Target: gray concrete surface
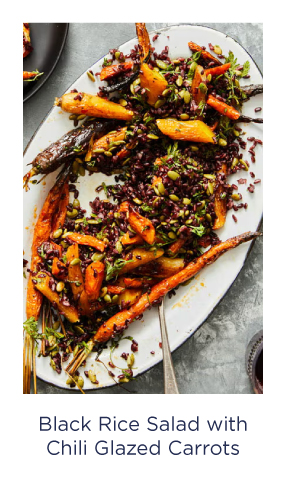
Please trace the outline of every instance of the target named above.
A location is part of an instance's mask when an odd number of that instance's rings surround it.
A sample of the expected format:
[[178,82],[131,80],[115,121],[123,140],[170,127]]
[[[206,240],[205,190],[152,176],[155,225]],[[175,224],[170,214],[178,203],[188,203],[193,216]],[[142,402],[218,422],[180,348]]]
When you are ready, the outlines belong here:
[[[180,393],[217,393],[246,394],[253,393],[245,369],[245,353],[248,342],[255,333],[262,328],[262,270],[263,256],[262,239],[257,239],[243,269],[234,284],[203,326],[182,346],[173,355]],[[70,24],[69,33],[62,56],[53,74],[40,91],[24,104],[24,148],[52,105],[54,98],[63,93],[78,76],[111,48],[119,45],[135,36],[135,24]],[[263,29],[262,24],[227,24],[203,24],[221,31],[233,37],[246,48],[262,71],[263,58],[262,43]],[[163,393],[163,380],[162,363],[125,386],[133,393],[146,394]],[[71,393],[64,390],[59,390],[38,380],[38,393],[51,394]],[[92,394],[128,393],[117,386],[102,390],[95,390]],[[174,24],[151,23],[147,25],[149,31]]]

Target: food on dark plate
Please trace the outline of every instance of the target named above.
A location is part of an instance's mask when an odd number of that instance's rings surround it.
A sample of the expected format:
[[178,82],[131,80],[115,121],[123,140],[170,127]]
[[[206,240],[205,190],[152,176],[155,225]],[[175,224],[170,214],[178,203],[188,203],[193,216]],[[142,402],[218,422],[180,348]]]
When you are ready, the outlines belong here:
[[30,32],[30,28],[28,23],[23,23],[23,58],[25,58],[33,49],[31,45]]
[[[261,119],[242,116],[242,105],[252,96],[262,93],[262,85],[240,86],[239,79],[249,77],[250,62],[241,65],[231,51],[226,58],[218,46],[209,48],[218,57],[192,42],[188,43],[192,54],[187,58],[170,58],[167,46],[159,55],[151,45],[145,24],[137,24],[138,45],[127,56],[116,49],[110,50],[111,58],[104,60],[102,72],[87,72],[92,82],[98,76],[107,82],[107,86],[100,85],[97,96],[73,90],[55,101],[75,124],[75,128],[44,150],[33,160],[31,169],[24,179],[26,187],[35,182],[34,176],[45,175],[62,167],[56,183],[49,193],[35,226],[27,298],[27,322],[23,325],[30,336],[41,341],[41,355],[49,357],[52,368],[60,374],[64,362],[70,378],[67,383],[82,389],[83,380],[78,371],[92,351],[100,351],[110,339],[119,340],[129,324],[142,317],[144,311],[159,303],[166,294],[173,296],[179,286],[193,277],[206,266],[214,262],[224,253],[256,238],[260,233],[248,232],[224,241],[220,240],[217,233],[225,224],[228,211],[249,208],[238,192],[238,187],[229,183],[229,175],[238,171],[244,176],[250,165],[241,152],[246,146],[239,122],[262,122]],[[112,177],[112,185],[100,184],[89,206],[81,206],[77,180],[87,172],[96,176],[98,171]],[[249,151],[254,163],[256,146],[263,143],[254,137],[249,140],[253,143]],[[117,380],[123,382],[133,377],[130,365]],[[38,332],[37,323],[42,310],[42,330]],[[254,180],[248,189],[252,194],[259,180]],[[131,351],[137,351],[137,342],[133,341]],[[92,383],[97,383],[96,377],[88,375]],[[99,192],[105,193],[107,199],[100,199]]]

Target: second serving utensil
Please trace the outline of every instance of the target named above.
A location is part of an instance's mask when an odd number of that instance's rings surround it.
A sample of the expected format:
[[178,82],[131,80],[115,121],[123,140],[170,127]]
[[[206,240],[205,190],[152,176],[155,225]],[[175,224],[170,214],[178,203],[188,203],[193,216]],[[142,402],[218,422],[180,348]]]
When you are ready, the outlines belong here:
[[164,394],[179,394],[175,373],[172,358],[169,344],[167,328],[165,319],[164,306],[164,297],[162,302],[158,309],[159,313],[160,326],[161,330],[162,343],[163,359],[164,383]]

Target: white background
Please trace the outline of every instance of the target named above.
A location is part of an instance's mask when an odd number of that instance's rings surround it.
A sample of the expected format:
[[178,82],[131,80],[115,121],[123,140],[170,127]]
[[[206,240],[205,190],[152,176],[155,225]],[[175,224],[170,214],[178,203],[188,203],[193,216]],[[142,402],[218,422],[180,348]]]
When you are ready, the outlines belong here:
[[[3,428],[1,435],[2,474],[4,479],[41,480],[47,482],[56,479],[98,480],[102,479],[165,480],[179,481],[188,478],[210,481],[296,480],[298,476],[299,384],[299,235],[298,219],[299,189],[299,53],[298,30],[296,26],[298,15],[289,2],[283,2],[277,12],[275,3],[252,2],[226,2],[171,2],[127,3],[73,2],[64,6],[62,2],[31,2],[20,7],[16,2],[9,7],[11,16],[2,10],[1,40],[2,45],[1,94],[2,173],[1,194],[2,218],[1,240],[2,282],[2,346],[1,409]],[[22,89],[18,74],[21,70],[20,27],[22,21],[73,22],[94,21],[104,22],[164,21],[197,22],[264,22],[264,122],[265,204],[264,208],[265,282],[264,294],[265,392],[261,397],[246,395],[188,395],[172,396],[154,395],[131,397],[108,395],[101,397],[52,397],[48,395],[36,397],[22,396],[22,340],[20,329],[22,317],[22,280],[19,275],[22,245],[21,201],[22,143]],[[201,432],[178,434],[141,431],[103,435],[96,430],[99,415],[139,420],[144,427],[146,418],[152,414],[160,419],[174,417],[187,420],[199,415],[201,419]],[[113,438],[118,443],[154,443],[160,437],[163,450],[161,456],[101,457],[94,452],[94,443],[101,438]],[[236,443],[241,447],[239,456],[171,456],[167,450],[168,442],[178,438],[184,443]],[[54,416],[69,420],[83,416],[93,420],[94,430],[89,434],[39,432],[39,416]],[[87,439],[89,453],[87,457],[51,456],[47,454],[46,446],[49,439],[66,440]],[[248,423],[248,432],[209,433],[205,420],[238,415]]]

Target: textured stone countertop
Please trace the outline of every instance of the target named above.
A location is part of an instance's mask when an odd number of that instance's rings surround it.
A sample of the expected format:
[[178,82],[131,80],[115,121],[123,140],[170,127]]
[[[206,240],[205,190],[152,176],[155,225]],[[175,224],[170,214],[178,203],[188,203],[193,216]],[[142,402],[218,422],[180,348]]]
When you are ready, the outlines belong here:
[[[262,328],[262,284],[263,276],[262,271],[263,257],[262,238],[256,241],[243,269],[226,295],[200,329],[174,353],[173,357],[180,393],[198,393],[215,394],[228,393],[244,394],[253,393],[245,369],[245,353],[247,345],[252,336]],[[24,104],[24,148],[52,105],[54,98],[63,93],[78,76],[111,48],[120,45],[135,36],[135,24],[71,24],[63,53],[51,77],[39,91]],[[262,71],[263,62],[262,43],[263,29],[262,24],[245,23],[223,24],[204,24],[231,36],[246,48]],[[132,393],[147,394],[163,393],[163,377],[162,362],[126,386]],[[38,380],[38,393],[59,394],[71,392],[54,388]],[[89,393],[95,394],[128,393],[117,386]],[[146,25],[150,31],[173,24],[160,23]]]

